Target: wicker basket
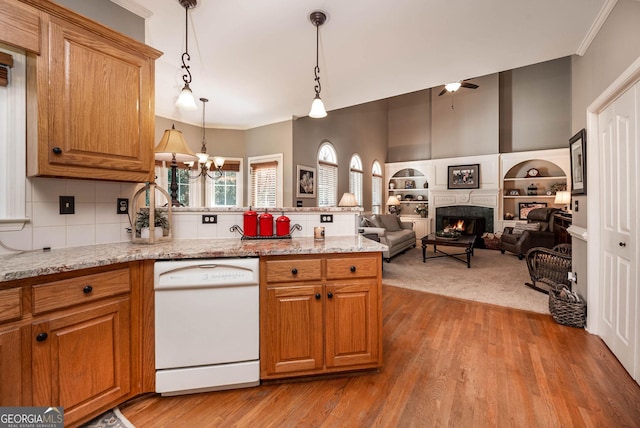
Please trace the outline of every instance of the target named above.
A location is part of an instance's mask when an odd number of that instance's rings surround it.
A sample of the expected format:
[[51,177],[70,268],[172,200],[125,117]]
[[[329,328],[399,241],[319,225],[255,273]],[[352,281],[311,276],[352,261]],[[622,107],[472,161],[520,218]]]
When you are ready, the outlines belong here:
[[496,237],[491,238],[489,237],[483,237],[485,248],[490,249],[496,250],[500,249],[500,239]]
[[586,319],[586,303],[583,301],[577,303],[564,301],[559,298],[560,291],[556,288],[552,288],[549,292],[549,310],[554,320],[560,324],[580,328],[584,327]]

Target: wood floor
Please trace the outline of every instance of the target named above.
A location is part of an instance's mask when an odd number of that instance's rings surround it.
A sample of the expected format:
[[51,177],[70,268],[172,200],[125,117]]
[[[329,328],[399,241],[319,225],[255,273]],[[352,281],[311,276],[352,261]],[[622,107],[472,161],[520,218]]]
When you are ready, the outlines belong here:
[[556,324],[550,316],[460,300],[384,285],[384,367],[381,371],[341,378],[266,385],[247,389],[174,397],[145,396],[119,406],[124,415],[137,427],[439,427],[640,427],[640,386],[634,382],[600,339],[581,330]]

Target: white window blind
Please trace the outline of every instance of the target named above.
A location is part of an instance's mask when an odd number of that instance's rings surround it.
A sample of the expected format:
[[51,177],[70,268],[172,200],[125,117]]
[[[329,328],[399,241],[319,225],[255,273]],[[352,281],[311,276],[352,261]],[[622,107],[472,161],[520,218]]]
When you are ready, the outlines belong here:
[[319,163],[318,178],[318,207],[329,206],[337,206],[337,189],[338,169],[336,165],[323,163]]
[[349,186],[349,190],[356,198],[358,205],[361,206],[363,205],[363,176],[362,163],[360,158],[357,154],[353,155],[350,163]]
[[377,214],[381,214],[382,204],[382,181],[383,183],[381,166],[378,161],[374,161],[372,168],[372,213]]
[[261,207],[265,208],[276,207],[277,199],[277,173],[278,161],[271,161],[267,162],[251,163],[251,175],[252,197],[251,205],[254,207]]

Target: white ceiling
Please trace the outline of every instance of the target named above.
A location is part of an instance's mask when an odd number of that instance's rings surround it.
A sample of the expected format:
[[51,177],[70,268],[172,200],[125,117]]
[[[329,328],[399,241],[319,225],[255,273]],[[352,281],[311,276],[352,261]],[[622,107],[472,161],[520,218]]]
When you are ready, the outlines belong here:
[[[307,115],[313,98],[316,32],[308,17],[313,10],[323,10],[329,17],[320,29],[320,73],[322,88],[321,96],[328,111],[441,85],[449,81],[468,79],[578,53],[584,48],[615,0],[490,0],[482,2],[467,0],[199,0],[197,7],[189,11],[189,55],[193,78],[191,87],[196,98],[204,97],[210,100],[206,108],[206,127],[246,129]],[[156,63],[156,115],[200,126],[202,119],[201,102],[196,112],[181,112],[173,105],[182,86],[181,55],[185,47],[185,10],[177,0],[112,0],[119,4],[129,4],[129,9],[152,13],[146,22],[146,43],[165,53]]]

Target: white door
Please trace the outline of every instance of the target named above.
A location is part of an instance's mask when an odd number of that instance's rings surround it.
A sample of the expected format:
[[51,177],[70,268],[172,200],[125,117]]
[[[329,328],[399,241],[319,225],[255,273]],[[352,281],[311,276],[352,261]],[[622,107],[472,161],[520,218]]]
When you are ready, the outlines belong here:
[[598,124],[600,134],[598,138],[600,159],[594,165],[600,164],[601,197],[601,241],[600,250],[601,276],[598,284],[601,298],[599,312],[601,327],[601,337],[631,375],[637,377],[636,366],[638,307],[637,254],[637,213],[638,187],[636,148],[638,144],[638,114],[635,109],[639,101],[640,84],[636,84],[599,115]]

